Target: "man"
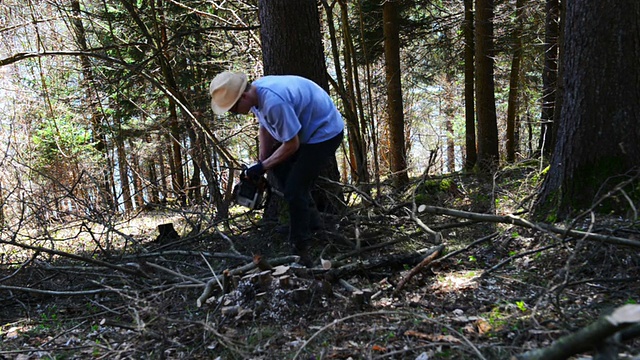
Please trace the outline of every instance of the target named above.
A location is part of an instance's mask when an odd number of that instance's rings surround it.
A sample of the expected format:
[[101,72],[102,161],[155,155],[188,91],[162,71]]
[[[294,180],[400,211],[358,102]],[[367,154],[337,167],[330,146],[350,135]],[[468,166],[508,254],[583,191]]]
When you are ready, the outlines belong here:
[[299,255],[301,264],[309,267],[313,264],[308,254],[311,222],[317,222],[317,210],[310,194],[310,190],[320,171],[334,155],[343,138],[344,121],[328,94],[319,86],[310,80],[297,76],[288,75],[266,76],[249,83],[244,73],[222,72],[213,79],[210,87],[211,105],[213,112],[219,115],[228,111],[239,114],[247,114],[251,111],[259,121],[259,162],[246,170],[248,177],[262,176],[266,171],[272,171],[278,182],[288,204],[290,217],[289,238],[295,254]]

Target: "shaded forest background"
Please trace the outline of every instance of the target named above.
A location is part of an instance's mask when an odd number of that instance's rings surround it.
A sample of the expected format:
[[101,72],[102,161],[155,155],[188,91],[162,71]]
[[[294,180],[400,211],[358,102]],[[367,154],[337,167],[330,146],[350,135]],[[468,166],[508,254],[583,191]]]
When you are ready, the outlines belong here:
[[[369,352],[367,357],[418,358],[422,355],[455,358],[503,358],[537,348],[590,323],[611,307],[638,303],[638,226],[640,145],[639,34],[640,5],[633,0],[588,2],[501,0],[430,1],[258,0],[240,1],[110,0],[30,1],[4,0],[0,5],[0,274],[1,324],[8,356],[55,347],[66,352],[76,326],[86,332],[80,341],[93,355],[180,358],[226,354],[228,358],[296,358],[302,353],[338,357]],[[313,256],[333,262],[335,269],[300,270],[292,266],[261,291],[283,294],[280,318],[265,310],[265,302],[241,292],[256,284],[236,281],[247,272],[293,262],[284,243],[259,212],[249,212],[233,204],[233,187],[243,166],[257,159],[257,124],[251,117],[212,114],[208,90],[211,79],[223,70],[244,71],[252,80],[266,74],[293,73],[310,77],[329,92],[346,120],[346,139],[336,154],[335,168],[318,190],[341,205],[325,218],[330,226]],[[80,302],[86,307],[79,319],[61,325],[61,318],[75,315]],[[637,325],[617,338],[634,339],[639,330]],[[589,349],[570,345],[571,354],[554,354],[559,359]],[[522,358],[552,359],[549,354],[532,352]],[[220,273],[235,281],[235,290],[223,285]],[[621,328],[607,328],[596,337],[603,340]],[[201,292],[220,285],[219,298]],[[378,337],[359,338],[365,328]],[[334,285],[334,292],[323,293],[326,282]],[[31,350],[20,350],[20,342],[29,343]]]

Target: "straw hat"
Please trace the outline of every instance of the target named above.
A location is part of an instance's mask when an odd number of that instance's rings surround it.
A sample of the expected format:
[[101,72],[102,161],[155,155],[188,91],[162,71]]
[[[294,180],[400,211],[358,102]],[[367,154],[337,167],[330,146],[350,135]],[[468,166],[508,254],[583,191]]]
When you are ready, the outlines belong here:
[[247,76],[242,73],[235,73],[226,71],[217,75],[213,80],[210,86],[209,92],[211,97],[211,107],[214,113],[218,115],[222,114],[231,109],[241,96],[246,87],[247,81]]

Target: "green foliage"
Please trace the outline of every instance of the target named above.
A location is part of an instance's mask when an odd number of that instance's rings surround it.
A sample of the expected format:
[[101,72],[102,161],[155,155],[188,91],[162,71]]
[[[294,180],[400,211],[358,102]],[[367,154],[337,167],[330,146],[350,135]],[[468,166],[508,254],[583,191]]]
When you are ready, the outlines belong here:
[[35,156],[39,165],[44,168],[56,165],[61,162],[77,161],[80,162],[84,157],[91,156],[94,152],[94,144],[92,140],[91,132],[87,128],[76,122],[69,116],[65,116],[60,118],[47,121],[41,122],[31,138],[35,147]]

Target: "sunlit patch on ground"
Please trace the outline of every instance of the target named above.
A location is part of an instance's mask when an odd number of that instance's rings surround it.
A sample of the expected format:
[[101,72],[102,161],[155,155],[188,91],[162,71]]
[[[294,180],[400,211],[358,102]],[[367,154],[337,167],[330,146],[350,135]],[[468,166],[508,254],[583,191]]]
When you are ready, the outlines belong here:
[[446,291],[448,292],[475,289],[478,287],[477,278],[479,275],[479,271],[467,270],[462,271],[448,272],[436,275],[436,280],[431,287],[432,290],[441,291]]

